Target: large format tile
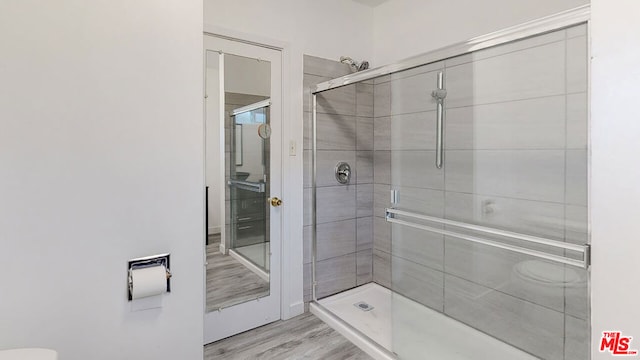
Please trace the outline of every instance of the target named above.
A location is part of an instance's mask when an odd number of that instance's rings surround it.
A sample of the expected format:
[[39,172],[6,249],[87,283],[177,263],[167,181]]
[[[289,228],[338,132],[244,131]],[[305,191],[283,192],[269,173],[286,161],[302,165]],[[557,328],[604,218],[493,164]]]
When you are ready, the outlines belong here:
[[313,168],[312,157],[312,150],[303,150],[303,187],[306,188],[312,187]]
[[374,118],[370,117],[364,117],[358,116],[356,122],[357,120],[356,139],[356,150],[374,150]]
[[[443,236],[439,234],[398,224],[392,224],[392,239],[391,244],[393,257],[405,259],[417,264],[441,271],[443,270],[444,256],[444,249]],[[437,225],[433,227],[442,227]]]
[[545,45],[514,52],[448,68],[446,79],[448,93],[446,101],[447,108],[508,101],[564,94],[565,88],[565,49],[564,42],[556,42]]
[[385,209],[391,207],[392,205],[390,201],[391,200],[390,191],[390,185],[382,184],[374,184],[374,206],[373,213],[374,217],[385,217]]
[[356,180],[357,184],[372,184],[374,179],[373,178],[374,171],[373,164],[374,161],[373,156],[374,155],[373,151],[357,151],[356,156]]
[[356,218],[356,186],[353,185],[343,186],[327,187],[317,188],[317,224]]
[[312,300],[312,266],[311,262],[303,265],[303,296],[304,302],[308,302]]
[[327,114],[317,113],[317,150],[356,150],[356,118],[353,116],[348,116],[332,114]]
[[587,37],[585,36],[568,39],[566,44],[567,58],[567,93],[583,92],[587,91],[588,62],[587,49]]
[[404,151],[392,151],[391,167],[392,177],[391,184],[395,186],[423,188],[436,189],[440,190],[444,188],[444,170],[436,168],[435,162],[436,156],[436,151],[419,151],[408,150]]
[[356,115],[356,91],[355,84],[329,90],[316,94],[316,108],[318,113],[347,115],[354,116]]
[[373,281],[373,256],[372,249],[367,249],[369,250],[357,251],[356,257],[357,285],[361,285]]
[[566,29],[567,33],[567,37],[568,39],[573,38],[579,36],[586,36],[587,34],[587,25],[585,24],[580,24],[582,25],[577,25]]
[[331,79],[330,77],[321,76],[309,74],[304,74],[303,79],[303,97],[304,104],[303,109],[306,113],[312,111],[312,96],[310,87],[319,83],[327,81]]
[[566,266],[565,277],[567,281],[567,285],[565,289],[565,314],[584,320],[589,320],[589,305],[588,272],[584,269],[571,266]]
[[[397,191],[397,198],[398,202],[394,205],[395,207],[403,210],[416,212],[422,214],[439,217],[443,217],[444,213],[445,199],[443,191],[439,190],[425,189],[419,188],[394,186],[393,188]],[[385,193],[388,202],[390,199],[390,192]]]
[[387,288],[391,288],[391,254],[379,250],[373,249],[373,281]]
[[338,221],[329,223],[317,224],[317,260],[324,260],[329,258],[336,257],[356,252],[356,219],[349,219],[351,220]]
[[391,150],[391,117],[387,116],[385,117],[376,117],[374,120],[374,150]]
[[316,183],[318,187],[331,186],[342,186],[335,178],[335,168],[338,163],[343,162],[350,164],[352,172],[350,184],[355,184],[356,174],[356,151],[339,151],[317,150],[317,164]]
[[564,327],[564,317],[562,313],[527,302],[494,290],[445,274],[445,313],[451,317],[546,360],[558,360],[563,359],[564,353],[563,339]]
[[373,216],[373,198],[374,184],[358,184],[357,187],[357,194],[356,203],[357,207],[356,211],[356,215],[358,218],[365,217],[369,217]]
[[368,250],[373,248],[373,217],[365,217],[361,218],[358,218],[356,224],[356,251]]
[[374,235],[373,243],[374,249],[386,252],[387,253],[391,253],[391,224],[384,219],[385,218],[374,217],[373,222],[373,237]]
[[402,295],[420,303],[428,307],[439,311],[443,311],[443,273],[428,267],[392,255],[391,260],[392,290]]
[[[536,283],[524,280],[520,277],[517,268],[532,263],[527,261],[535,260],[535,258],[517,253],[450,237],[445,237],[445,260],[444,271],[448,274],[454,275],[458,277],[513,296],[560,312],[564,311],[564,289],[561,282],[555,286],[544,287]],[[548,269],[556,269],[551,275],[563,280],[564,270],[562,265],[551,264]]]
[[374,85],[370,84],[362,83],[356,83],[356,112],[357,116],[366,117],[374,117]]
[[589,243],[588,232],[588,210],[586,206],[565,205],[565,241],[570,243],[582,245]]
[[312,225],[313,221],[313,205],[312,201],[313,197],[313,188],[305,188],[303,191],[303,225],[305,226]]
[[446,180],[446,191],[462,192],[554,202],[564,202],[564,150],[479,150],[475,151],[461,150],[449,150],[445,158]]
[[435,62],[423,65],[406,70],[401,71],[390,74],[390,80],[396,80],[413,77],[420,74],[442,70],[444,67],[444,61]]
[[428,111],[417,113],[395,115],[391,117],[391,150],[435,150],[436,146],[436,111]]
[[313,226],[303,226],[303,263],[306,264],[311,263],[312,259],[313,245],[312,246],[313,236]]
[[589,324],[587,320],[577,319],[571,316],[565,316],[565,360],[583,360],[589,358],[590,350],[590,337]]
[[374,117],[378,117],[389,116],[391,113],[391,82],[386,82],[374,85]]
[[356,286],[356,253],[352,253],[347,255],[331,258],[317,262],[316,268],[317,294],[318,298],[322,298],[348,289]]
[[587,150],[567,150],[566,155],[566,198],[565,200],[567,204],[587,206],[588,182],[588,168]]
[[436,101],[431,97],[431,92],[437,88],[437,71],[424,73],[409,77],[391,81],[391,114],[393,115],[420,112],[435,110],[436,106]]
[[349,65],[334,60],[317,57],[309,55],[304,55],[303,60],[304,74],[310,74],[332,78],[340,77],[351,73],[351,69]]
[[563,241],[564,237],[564,204],[562,204],[491,196],[478,195],[463,193],[446,192],[446,215],[448,219],[526,234]]
[[565,96],[560,96],[549,97],[449,109],[446,114],[446,137],[445,144],[447,149],[560,149],[565,147]]
[[588,144],[588,112],[587,93],[579,93],[567,95],[567,118],[566,145],[568,149],[586,149]]
[[374,183],[379,184],[391,184],[391,151],[379,151],[375,150],[374,153]]
[[373,79],[374,86],[382,83],[388,82],[391,80],[391,76],[389,75],[383,75]]
[[304,112],[303,115],[303,147],[305,150],[309,150],[313,148],[313,144],[312,143],[313,139],[312,128],[312,112]]

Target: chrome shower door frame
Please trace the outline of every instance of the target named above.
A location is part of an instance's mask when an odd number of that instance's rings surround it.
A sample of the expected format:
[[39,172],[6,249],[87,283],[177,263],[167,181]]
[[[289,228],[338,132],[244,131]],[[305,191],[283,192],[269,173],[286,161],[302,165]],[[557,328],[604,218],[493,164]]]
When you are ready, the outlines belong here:
[[[584,5],[579,7],[481,36],[459,43],[419,55],[394,63],[344,76],[317,84],[310,87],[312,110],[312,250],[311,258],[312,262],[311,275],[312,279],[312,301],[319,307],[317,295],[317,193],[317,95],[326,91],[368,80],[432,63],[520,40],[569,27],[583,24],[587,24],[587,32],[590,33],[590,5]],[[587,87],[587,107],[590,107],[590,89]],[[588,221],[588,237],[590,237],[590,221]],[[589,65],[587,79],[591,78]],[[586,173],[590,174],[590,161]],[[590,58],[590,47],[588,46],[588,58]]]

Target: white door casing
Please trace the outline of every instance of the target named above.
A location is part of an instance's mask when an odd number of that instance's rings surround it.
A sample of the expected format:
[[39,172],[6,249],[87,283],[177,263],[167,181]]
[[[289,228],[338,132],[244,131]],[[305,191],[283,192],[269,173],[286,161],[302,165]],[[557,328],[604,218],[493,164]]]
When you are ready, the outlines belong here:
[[[220,87],[220,96],[205,96],[205,116],[207,116],[207,107],[215,108],[219,116],[221,154],[224,154],[224,54],[230,54],[269,61],[271,65],[271,93],[270,122],[272,131],[270,141],[270,196],[282,198],[282,125],[283,113],[282,68],[282,52],[276,49],[231,40],[209,35],[204,35],[205,77],[206,79],[206,63],[207,53],[216,52],[220,54],[219,63],[220,68],[218,80]],[[282,226],[282,207],[270,207],[270,237],[271,255],[270,278],[270,292],[268,296],[242,303],[216,311],[204,313],[204,345],[215,341],[277,320],[281,319]],[[225,184],[224,165],[219,176],[221,184]],[[220,205],[224,212],[224,196]],[[216,106],[207,106],[214,102]],[[224,240],[224,225],[222,235]],[[206,274],[206,264],[203,270]]]

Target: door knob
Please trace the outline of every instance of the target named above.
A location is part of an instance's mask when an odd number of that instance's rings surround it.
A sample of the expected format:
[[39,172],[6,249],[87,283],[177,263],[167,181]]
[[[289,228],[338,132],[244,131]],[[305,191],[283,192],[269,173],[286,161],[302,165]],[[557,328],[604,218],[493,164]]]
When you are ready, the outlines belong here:
[[278,207],[282,205],[282,200],[276,197],[274,197],[269,199],[270,204],[274,207]]

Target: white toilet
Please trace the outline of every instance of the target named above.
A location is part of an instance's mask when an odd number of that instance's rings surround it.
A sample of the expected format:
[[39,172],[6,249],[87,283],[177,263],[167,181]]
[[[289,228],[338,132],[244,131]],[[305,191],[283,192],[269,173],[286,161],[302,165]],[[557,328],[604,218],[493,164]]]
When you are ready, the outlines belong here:
[[0,350],[0,360],[58,360],[57,352],[52,350],[47,349],[35,348],[25,348],[23,349]]

